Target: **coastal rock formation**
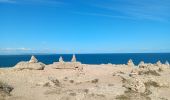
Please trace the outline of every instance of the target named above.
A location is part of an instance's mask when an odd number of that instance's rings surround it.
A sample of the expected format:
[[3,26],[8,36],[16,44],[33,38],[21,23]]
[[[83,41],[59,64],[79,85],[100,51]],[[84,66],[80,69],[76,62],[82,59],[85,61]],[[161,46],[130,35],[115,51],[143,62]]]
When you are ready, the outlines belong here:
[[77,56],[73,55],[71,62],[76,62],[76,57]]
[[77,69],[81,71],[83,70],[83,65],[79,62],[54,62],[51,66],[53,67],[51,68],[60,69],[72,69],[76,70]]
[[14,68],[19,69],[24,69],[37,70],[43,70],[45,66],[46,65],[40,62],[38,62],[38,61],[33,55],[30,60],[31,61],[26,62],[24,61],[20,62],[14,66]]
[[134,67],[134,63],[133,63],[132,59],[130,59],[127,64],[129,68],[130,67]]

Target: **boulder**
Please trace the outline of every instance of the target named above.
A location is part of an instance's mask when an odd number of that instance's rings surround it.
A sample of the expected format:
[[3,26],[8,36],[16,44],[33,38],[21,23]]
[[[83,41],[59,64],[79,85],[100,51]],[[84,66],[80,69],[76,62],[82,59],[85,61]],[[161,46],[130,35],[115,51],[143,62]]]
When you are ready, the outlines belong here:
[[40,62],[38,62],[38,61],[33,55],[30,60],[30,61],[27,62],[25,61],[20,62],[14,66],[14,68],[19,69],[24,69],[37,70],[43,70],[45,66],[46,65]]
[[45,64],[41,63],[42,62],[36,63],[23,62],[19,62],[16,66],[15,64],[15,68],[20,69],[24,69],[37,70],[43,70],[45,66]]
[[62,62],[64,63],[58,62],[54,62],[52,65],[53,68],[58,69],[77,69],[82,70],[83,69],[83,65],[79,62]]
[[76,62],[76,57],[77,56],[73,55],[71,62]]
[[132,59],[130,59],[127,64],[129,67],[134,67],[134,63],[133,63]]

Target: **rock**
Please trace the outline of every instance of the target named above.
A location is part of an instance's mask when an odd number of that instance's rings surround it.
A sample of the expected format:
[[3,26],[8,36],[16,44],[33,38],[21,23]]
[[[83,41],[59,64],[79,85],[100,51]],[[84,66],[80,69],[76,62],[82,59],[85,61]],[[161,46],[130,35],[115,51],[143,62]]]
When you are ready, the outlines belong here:
[[58,62],[54,62],[51,66],[56,69],[74,69],[83,70],[83,65],[79,62],[64,62],[62,63]]
[[140,67],[138,68],[146,68],[148,66],[143,62],[145,61],[141,61],[138,66]]
[[36,56],[32,56],[29,62],[30,63],[37,63],[39,61],[34,57]]
[[24,61],[20,62],[13,67],[19,69],[24,69],[37,70],[43,70],[45,66],[46,65],[40,62],[38,62],[38,61],[33,55],[30,60],[31,61],[26,62]]
[[131,74],[130,72],[129,76],[132,77],[139,75],[139,73],[137,69],[135,68],[136,69],[132,69]]
[[132,60],[130,59],[127,64],[129,67],[134,67],[134,64]]
[[140,78],[134,77],[132,78],[124,79],[124,84],[123,82],[124,85],[123,86],[128,89],[139,93],[144,93],[146,89],[145,84],[141,81],[143,80],[138,79]]
[[71,62],[76,62],[76,57],[77,56],[73,55]]
[[59,61],[59,62],[63,63],[64,62],[62,56],[60,56]]
[[161,61],[159,61],[155,64],[158,66],[162,66],[162,65]]
[[38,63],[22,62],[19,62],[18,64],[14,66],[14,68],[19,69],[24,69],[37,70],[43,70],[45,66],[46,65],[40,62]]
[[166,60],[165,65],[169,66],[169,62],[167,61]]

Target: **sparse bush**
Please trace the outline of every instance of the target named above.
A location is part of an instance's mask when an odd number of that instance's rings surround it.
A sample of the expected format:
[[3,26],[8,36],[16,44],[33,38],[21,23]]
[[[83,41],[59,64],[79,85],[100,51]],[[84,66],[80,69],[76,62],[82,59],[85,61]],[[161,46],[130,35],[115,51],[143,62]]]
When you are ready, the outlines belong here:
[[87,94],[89,91],[89,89],[84,89],[83,91]]
[[68,95],[75,96],[76,96],[76,93],[71,93]]
[[144,71],[139,71],[139,75],[145,74],[148,75],[160,76],[160,75],[157,71],[153,70],[148,70],[150,71],[146,71],[142,72]]
[[90,82],[95,84],[98,83],[99,79],[95,79]]
[[145,86],[148,87],[152,86],[156,87],[160,87],[159,84],[153,81],[149,81],[145,83]]
[[70,83],[74,83],[74,80],[70,80]]
[[14,88],[11,86],[5,83],[1,82],[0,83],[0,91],[2,91],[8,94],[10,94],[10,93]]

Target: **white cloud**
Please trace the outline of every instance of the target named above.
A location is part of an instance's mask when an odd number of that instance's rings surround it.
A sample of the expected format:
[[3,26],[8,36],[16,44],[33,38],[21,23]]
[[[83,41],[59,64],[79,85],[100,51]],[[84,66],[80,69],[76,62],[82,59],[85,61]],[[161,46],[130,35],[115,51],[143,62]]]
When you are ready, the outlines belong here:
[[0,51],[30,51],[34,49],[28,48],[0,48]]

